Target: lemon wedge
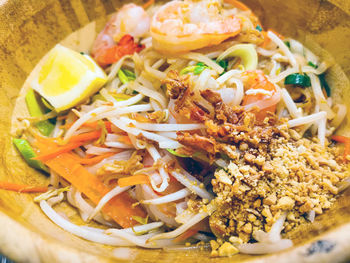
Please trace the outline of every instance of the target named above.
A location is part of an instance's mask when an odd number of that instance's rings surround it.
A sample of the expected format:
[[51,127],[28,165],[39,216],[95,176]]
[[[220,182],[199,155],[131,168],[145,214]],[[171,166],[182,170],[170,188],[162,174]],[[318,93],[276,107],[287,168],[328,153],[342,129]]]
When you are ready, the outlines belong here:
[[31,84],[32,88],[36,91],[54,107],[57,112],[59,112],[70,108],[84,101],[99,90],[107,81],[107,77],[103,70],[87,55],[83,55],[77,52],[58,44],[48,53],[41,65]]

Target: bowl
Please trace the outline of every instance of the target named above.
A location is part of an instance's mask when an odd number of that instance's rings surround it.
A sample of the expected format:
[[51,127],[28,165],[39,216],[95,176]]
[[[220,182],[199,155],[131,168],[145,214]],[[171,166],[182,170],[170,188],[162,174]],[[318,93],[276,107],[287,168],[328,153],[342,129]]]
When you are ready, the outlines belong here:
[[[284,262],[344,262],[350,259],[350,195],[349,191],[342,194],[332,209],[317,217],[314,223],[303,225],[293,230],[288,236],[293,239],[295,247],[273,255],[253,256],[240,254],[230,258],[209,258],[209,251],[183,251],[179,252],[141,249],[117,249],[107,246],[95,244],[72,235],[61,229],[50,221],[33,201],[34,195],[17,193],[0,190],[0,252],[17,262],[117,262],[125,260],[140,262],[271,262],[275,261]],[[43,56],[56,44],[61,42],[65,45],[81,51],[87,51],[96,34],[105,24],[107,15],[119,8],[124,3],[116,0],[98,0],[92,1],[70,0],[27,1],[13,0],[2,0],[0,4],[0,127],[2,131],[0,155],[0,180],[37,185],[47,183],[47,178],[26,165],[15,150],[10,139],[14,131],[12,116],[20,114],[23,109],[23,103],[17,99],[28,75]],[[245,0],[246,4],[251,7],[260,18],[265,28],[270,28],[299,40],[324,59],[334,62],[328,76],[336,102],[343,100],[350,106],[350,84],[346,76],[350,77],[350,2],[346,0]],[[75,211],[66,205],[58,207],[73,220],[80,223]],[[350,134],[350,123],[348,118],[337,133]]]

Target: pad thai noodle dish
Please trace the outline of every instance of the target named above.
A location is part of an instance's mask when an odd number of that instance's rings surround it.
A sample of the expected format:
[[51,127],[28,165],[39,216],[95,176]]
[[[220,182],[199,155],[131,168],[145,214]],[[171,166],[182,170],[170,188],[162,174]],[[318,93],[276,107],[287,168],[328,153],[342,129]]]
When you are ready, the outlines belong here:
[[[303,44],[269,29],[265,29],[250,8],[237,0],[176,0],[162,4],[150,1],[142,5],[126,4],[110,16],[106,25],[98,34],[89,52],[85,53],[57,44],[39,63],[22,98],[26,102],[27,116],[16,118],[21,124],[12,142],[28,164],[49,177],[49,186],[33,186],[2,182],[0,188],[25,193],[36,193],[34,200],[49,219],[67,232],[93,242],[118,247],[162,248],[166,250],[209,250],[212,257],[231,256],[238,253],[251,254],[274,253],[294,246],[288,234],[302,224],[310,224],[334,204],[336,199],[349,184],[350,138],[336,133],[347,114],[346,106],[338,102],[327,73],[330,63],[322,60]],[[57,208],[64,205],[75,211],[79,220],[74,220]]]

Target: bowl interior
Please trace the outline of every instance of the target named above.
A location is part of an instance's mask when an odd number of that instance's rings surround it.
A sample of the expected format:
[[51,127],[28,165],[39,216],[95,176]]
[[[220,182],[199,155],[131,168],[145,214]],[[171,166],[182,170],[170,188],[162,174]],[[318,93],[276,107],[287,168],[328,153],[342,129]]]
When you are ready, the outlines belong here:
[[[11,143],[10,137],[15,135],[16,125],[15,117],[26,115],[21,87],[26,87],[25,80],[38,62],[55,44],[61,42],[65,45],[80,51],[87,51],[96,34],[105,24],[107,15],[113,12],[124,3],[120,1],[60,1],[56,0],[44,1],[26,1],[15,0],[3,2],[0,6],[0,85],[1,91],[0,102],[1,150],[0,180],[5,180],[36,185],[45,184],[48,179],[27,166],[18,155]],[[246,2],[260,18],[264,27],[274,29],[284,35],[298,39],[325,60],[335,62],[327,75],[333,91],[335,103],[343,101],[350,106],[350,84],[346,76],[350,76],[350,51],[348,41],[350,37],[350,7],[346,0],[334,0],[330,1],[312,0],[307,1],[299,0],[288,1],[278,0],[247,0]],[[114,251],[111,247],[94,244],[67,233],[49,221],[33,201],[33,195],[16,193],[0,190],[0,232],[0,251],[18,261],[80,262],[96,260],[100,262],[118,261],[126,253],[120,250]],[[239,262],[247,260],[258,260],[269,261],[275,258],[291,262],[305,257],[311,260],[316,260],[320,257],[327,258],[336,255],[340,260],[350,256],[350,243],[344,232],[350,233],[350,205],[349,192],[345,192],[338,200],[334,207],[322,215],[318,216],[314,223],[301,226],[289,233],[297,247],[276,255],[255,257],[246,255],[240,255],[230,258],[230,262]],[[179,253],[159,250],[130,249],[131,257],[138,261],[152,262],[163,261],[198,262],[216,261],[227,261],[227,259],[209,259],[209,251]],[[327,253],[321,252],[310,255],[306,254],[322,233],[327,235],[321,239],[327,241],[332,248]],[[70,219],[77,223],[82,223],[76,211],[66,204],[62,204],[56,210],[65,212]],[[350,136],[350,123],[347,119],[338,132]]]

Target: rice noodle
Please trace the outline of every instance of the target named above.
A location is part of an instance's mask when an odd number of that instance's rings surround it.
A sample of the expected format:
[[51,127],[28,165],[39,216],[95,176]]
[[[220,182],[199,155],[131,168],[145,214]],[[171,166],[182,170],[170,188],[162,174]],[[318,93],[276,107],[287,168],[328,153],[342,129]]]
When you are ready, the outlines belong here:
[[223,85],[223,84],[234,76],[240,75],[243,72],[239,70],[231,70],[227,72],[222,75],[218,78],[216,80],[219,85]]
[[114,64],[112,65],[110,73],[108,74],[107,81],[109,82],[113,80],[116,76],[118,72],[123,64],[125,59],[130,58],[132,57],[129,55],[125,55],[127,56],[124,56],[120,59]]
[[297,67],[297,63],[295,58],[293,54],[291,53],[289,49],[283,41],[275,34],[272,31],[268,31],[267,35],[281,50],[288,58],[290,62],[293,67]]
[[72,223],[68,221],[62,217],[56,212],[52,208],[45,200],[40,201],[40,206],[42,210],[47,216],[52,221],[60,227],[68,232],[85,239],[91,241],[107,245],[118,246],[130,246],[135,245],[132,243],[125,240],[100,233],[94,231],[90,231],[86,229]]
[[143,123],[137,122],[134,120],[124,118],[125,121],[127,121],[137,128],[144,130],[153,131],[163,132],[172,131],[184,131],[191,130],[204,129],[206,125],[202,124],[161,124],[147,123]]
[[[151,181],[152,188],[158,192],[162,192],[167,188],[169,184],[168,182],[170,179],[168,174],[165,170],[164,167],[160,167],[159,169],[159,173],[161,177],[162,181],[160,187],[158,187],[152,179],[151,177],[150,179],[150,183]],[[158,162],[161,158],[161,157],[159,153],[153,145],[151,145],[147,147],[147,149],[152,158],[153,158],[154,162]]]
[[117,186],[114,188],[102,197],[97,205],[87,219],[87,221],[88,221],[95,217],[97,213],[99,213],[104,206],[113,198],[121,193],[126,191],[127,190],[132,186],[122,187]]
[[327,113],[323,111],[321,112],[320,112],[310,115],[291,120],[288,121],[288,126],[291,128],[298,126],[307,124],[311,123],[315,123],[315,122],[325,118],[327,115]]
[[123,143],[119,142],[105,142],[105,145],[109,147],[115,148],[126,149],[130,149],[134,148],[133,145]]
[[316,105],[318,105],[320,110],[322,110],[326,112],[327,114],[327,118],[329,119],[333,119],[335,115],[329,106],[325,97],[322,91],[319,78],[317,77],[312,73],[310,73],[306,74],[310,77],[312,89],[316,100]]
[[290,114],[293,118],[297,118],[302,117],[302,116],[296,105],[286,89],[284,87],[281,91],[282,97],[285,104]]
[[155,100],[160,104],[162,108],[166,108],[167,103],[166,100],[165,96],[159,92],[155,90],[153,90],[141,85],[135,81],[133,85],[132,86],[133,89],[138,92]]
[[128,126],[126,121],[125,123],[121,117],[120,119],[114,118],[109,118],[109,119],[115,126],[128,133],[130,133],[134,135],[135,136],[141,135],[150,140],[151,140],[155,141],[159,143],[160,148],[170,148],[175,149],[181,147],[182,145],[176,141],[167,138],[154,133],[152,133]]
[[213,197],[210,193],[206,191],[204,187],[202,189],[200,186],[201,183],[195,178],[191,175],[182,169],[181,168],[181,173],[175,171],[171,172],[172,176],[182,184],[185,186],[194,193],[201,197],[205,199],[211,200],[214,198]]
[[320,119],[318,123],[318,137],[320,145],[325,146],[326,134],[326,126],[327,120],[325,116],[324,118]]
[[192,192],[187,189],[185,188],[186,189],[182,189],[174,193],[163,196],[158,198],[146,200],[141,201],[142,204],[148,204],[157,205],[171,202],[179,200],[184,198],[190,195],[191,193]]
[[180,235],[190,228],[196,224],[201,221],[208,216],[208,213],[204,212],[202,212],[197,214],[193,217],[187,222],[182,225],[176,229],[170,232],[159,234],[150,238],[148,241],[152,241],[160,239],[167,239],[174,238]]
[[115,153],[119,151],[116,149],[110,148],[98,147],[93,145],[89,145],[84,147],[88,150],[86,150],[86,154],[101,155],[108,153]]
[[247,254],[255,255],[266,254],[275,253],[284,250],[293,246],[293,242],[289,239],[283,239],[276,243],[249,243],[238,245],[238,250],[239,248],[240,253]]

